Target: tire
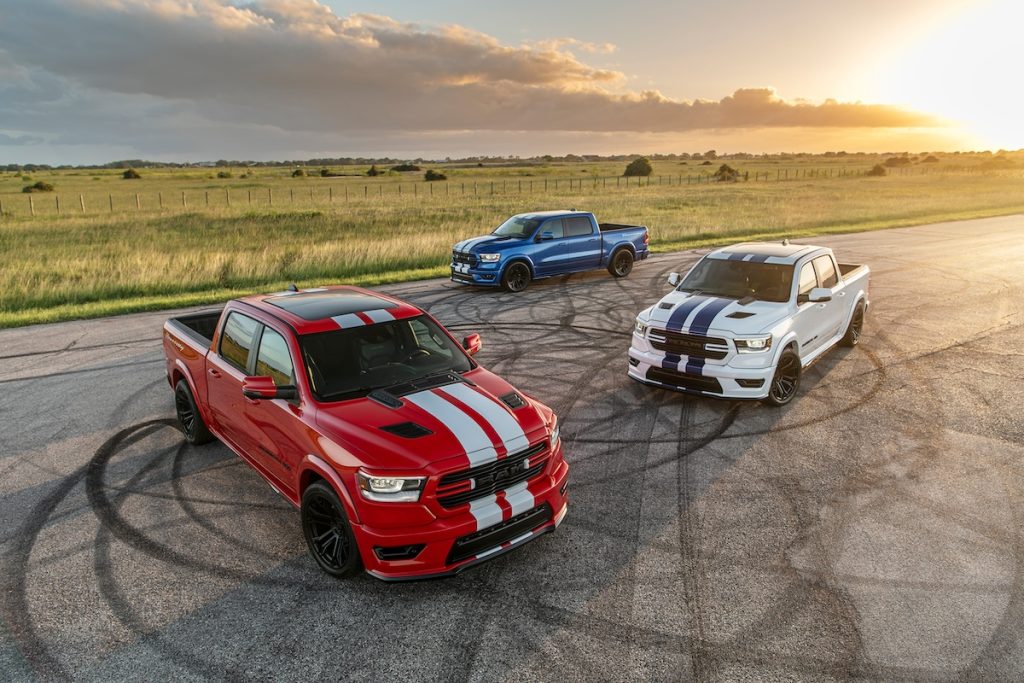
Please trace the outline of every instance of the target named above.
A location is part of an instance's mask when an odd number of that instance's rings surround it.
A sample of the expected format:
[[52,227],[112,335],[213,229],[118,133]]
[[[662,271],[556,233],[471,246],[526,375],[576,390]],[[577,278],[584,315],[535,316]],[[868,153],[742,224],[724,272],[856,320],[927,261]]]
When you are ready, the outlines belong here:
[[209,431],[197,407],[191,391],[186,381],[182,379],[175,385],[175,406],[178,421],[185,439],[192,445],[201,445],[214,440],[213,436]]
[[357,573],[362,568],[357,544],[342,504],[331,486],[322,480],[314,482],[307,487],[302,496],[300,513],[303,532],[310,554],[322,571],[336,578],[347,578]]
[[634,258],[632,252],[626,248],[621,248],[612,255],[608,265],[608,272],[613,276],[619,278],[626,277],[631,273],[634,263]]
[[787,347],[780,356],[769,388],[769,393],[763,400],[766,404],[777,407],[786,405],[793,400],[799,390],[801,374],[801,362],[799,357],[792,347]]
[[852,313],[850,322],[844,336],[841,341],[840,344],[846,347],[853,347],[857,346],[862,332],[864,319],[865,309],[863,302],[859,302]]
[[507,291],[515,293],[524,291],[529,284],[532,277],[529,267],[524,262],[515,262],[506,267],[501,280],[502,287]]

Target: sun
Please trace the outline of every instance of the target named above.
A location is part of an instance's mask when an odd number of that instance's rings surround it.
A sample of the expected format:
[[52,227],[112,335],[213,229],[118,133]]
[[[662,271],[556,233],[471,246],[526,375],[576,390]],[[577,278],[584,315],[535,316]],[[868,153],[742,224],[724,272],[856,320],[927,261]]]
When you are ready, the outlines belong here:
[[950,120],[964,131],[966,138],[991,149],[1024,149],[1024,92],[1020,73],[1024,63],[1024,55],[1020,50],[1020,32],[1024,22],[1024,4],[1018,0],[993,0],[973,4],[934,29],[913,40],[881,70],[877,80],[881,88],[882,101],[894,102]]

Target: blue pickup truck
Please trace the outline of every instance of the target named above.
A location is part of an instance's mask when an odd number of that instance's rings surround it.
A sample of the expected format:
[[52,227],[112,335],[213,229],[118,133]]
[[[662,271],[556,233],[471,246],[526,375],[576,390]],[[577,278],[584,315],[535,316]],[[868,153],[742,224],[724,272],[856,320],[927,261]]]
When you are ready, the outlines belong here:
[[535,279],[601,268],[607,268],[614,277],[625,277],[631,272],[634,262],[649,257],[649,235],[646,226],[599,223],[592,213],[573,210],[563,210],[520,214],[511,217],[489,235],[464,240],[454,245],[452,253],[451,278],[454,282],[486,286],[501,286],[510,292],[521,292]]

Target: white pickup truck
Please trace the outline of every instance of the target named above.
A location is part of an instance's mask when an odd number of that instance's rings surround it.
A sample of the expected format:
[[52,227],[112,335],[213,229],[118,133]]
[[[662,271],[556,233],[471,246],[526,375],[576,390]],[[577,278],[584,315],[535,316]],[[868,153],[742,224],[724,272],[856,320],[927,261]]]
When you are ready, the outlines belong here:
[[754,399],[778,406],[788,404],[799,390],[801,371],[838,342],[852,347],[858,343],[868,305],[869,267],[837,263],[830,248],[784,243],[740,243],[708,253],[681,280],[678,273],[670,273],[669,282],[675,288],[653,306],[641,312],[636,319],[629,356],[629,376],[641,382],[675,390],[732,399]]

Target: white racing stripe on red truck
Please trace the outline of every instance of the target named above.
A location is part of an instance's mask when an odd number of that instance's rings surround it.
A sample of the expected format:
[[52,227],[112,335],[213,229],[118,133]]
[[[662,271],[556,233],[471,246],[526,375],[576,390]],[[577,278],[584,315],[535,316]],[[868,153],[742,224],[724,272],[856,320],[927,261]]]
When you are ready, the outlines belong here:
[[517,421],[504,406],[466,384],[458,383],[439,388],[444,392],[466,405],[486,421],[496,432],[510,455],[529,447],[529,441],[523,430]]
[[535,503],[534,495],[528,489],[528,482],[524,481],[504,490],[505,500],[511,508],[511,512],[510,517],[514,516],[532,509]]
[[367,324],[355,313],[343,314],[345,315],[333,316],[331,319],[343,329],[361,326]]
[[534,531],[530,531],[516,538],[501,544],[500,545],[476,555],[474,559],[482,559],[500,551],[507,549],[519,543],[528,539],[534,535]]
[[497,453],[491,440],[479,425],[463,411],[443,398],[428,390],[405,396],[404,398],[425,411],[445,426],[456,438],[466,453],[471,467],[497,460]]
[[374,309],[372,310],[362,311],[363,315],[369,318],[376,323],[380,323],[395,320],[394,316],[386,309]]
[[470,501],[470,511],[476,521],[476,530],[478,531],[502,522],[503,514],[502,508],[498,505],[496,494],[491,494],[482,498],[476,500]]

